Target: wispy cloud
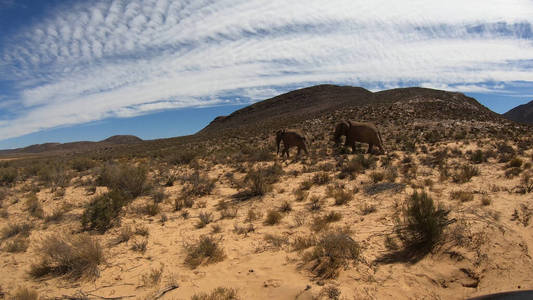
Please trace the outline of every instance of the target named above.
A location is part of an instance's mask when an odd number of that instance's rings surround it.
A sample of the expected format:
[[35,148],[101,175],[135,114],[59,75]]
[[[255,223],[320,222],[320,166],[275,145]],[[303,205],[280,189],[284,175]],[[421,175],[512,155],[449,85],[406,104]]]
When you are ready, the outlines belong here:
[[0,140],[52,127],[83,123],[110,117],[128,117],[165,109],[225,104],[234,101],[254,101],[272,96],[291,87],[326,82],[362,85],[372,88],[401,86],[407,83],[467,92],[504,92],[514,81],[533,82],[533,37],[532,28],[533,4],[530,0],[447,1],[328,1],[228,1],[111,0],[61,6],[41,20],[7,38],[5,44],[0,44],[0,79],[16,82],[14,92],[0,96],[0,108],[8,113],[0,114]]

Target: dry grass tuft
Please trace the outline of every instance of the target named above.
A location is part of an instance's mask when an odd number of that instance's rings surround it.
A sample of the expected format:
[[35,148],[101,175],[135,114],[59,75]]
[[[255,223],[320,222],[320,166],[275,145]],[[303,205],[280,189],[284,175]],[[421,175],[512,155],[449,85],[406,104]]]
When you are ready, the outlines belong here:
[[191,300],[239,300],[238,295],[236,290],[231,288],[219,287],[210,292],[211,293],[202,293],[195,295],[191,297]]
[[74,280],[82,278],[87,279],[93,279],[99,275],[98,265],[104,262],[104,258],[103,251],[98,241],[85,233],[80,235],[68,235],[64,237],[52,236],[45,237],[41,242],[37,249],[40,256],[40,262],[31,266],[30,275],[34,278],[39,278],[47,275],[58,276],[64,276],[70,279]]
[[193,244],[188,245],[184,246],[187,253],[185,260],[186,265],[193,269],[202,264],[209,264],[218,262],[222,261],[225,257],[224,253],[218,242],[214,238],[207,236],[202,236],[199,241]]

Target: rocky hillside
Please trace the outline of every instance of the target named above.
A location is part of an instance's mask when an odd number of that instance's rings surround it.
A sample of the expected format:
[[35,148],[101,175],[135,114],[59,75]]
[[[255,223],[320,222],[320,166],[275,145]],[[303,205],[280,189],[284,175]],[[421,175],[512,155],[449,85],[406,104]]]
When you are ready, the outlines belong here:
[[[245,126],[262,126],[269,127],[273,124],[284,126],[319,117],[337,112],[337,114],[355,109],[366,109],[370,107],[380,107],[380,111],[393,119],[397,119],[411,112],[417,112],[419,118],[438,120],[446,119],[492,121],[502,122],[502,118],[482,105],[474,99],[459,93],[422,88],[404,88],[387,90],[374,93],[359,87],[327,85],[318,85],[289,92],[254,104],[239,110],[228,116],[219,116],[198,133],[205,134],[216,133],[222,130],[239,128]],[[374,116],[362,116],[362,118],[368,120]]]
[[503,114],[503,118],[504,117],[510,120],[521,123],[533,124],[533,100],[526,104],[520,105],[514,108]]

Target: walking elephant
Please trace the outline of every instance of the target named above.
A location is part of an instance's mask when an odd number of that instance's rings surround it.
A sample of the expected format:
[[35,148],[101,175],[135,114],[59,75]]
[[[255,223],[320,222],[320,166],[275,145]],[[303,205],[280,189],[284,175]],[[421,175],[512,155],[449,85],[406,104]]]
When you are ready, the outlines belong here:
[[346,136],[345,142],[345,146],[352,146],[352,152],[355,151],[355,142],[367,143],[369,146],[368,153],[371,153],[374,145],[378,146],[381,152],[381,153],[385,153],[381,136],[377,128],[374,124],[370,123],[356,122],[348,120],[337,124],[335,128],[334,136],[333,137],[336,144],[339,144],[341,136]]
[[289,155],[289,149],[294,146],[298,147],[298,151],[297,155],[299,155],[302,149],[308,156],[308,152],[306,144],[306,139],[302,133],[296,130],[288,130],[284,129],[276,132],[277,155],[279,153],[280,147],[280,143],[282,140],[284,146],[282,152],[282,158],[286,154],[288,159]]

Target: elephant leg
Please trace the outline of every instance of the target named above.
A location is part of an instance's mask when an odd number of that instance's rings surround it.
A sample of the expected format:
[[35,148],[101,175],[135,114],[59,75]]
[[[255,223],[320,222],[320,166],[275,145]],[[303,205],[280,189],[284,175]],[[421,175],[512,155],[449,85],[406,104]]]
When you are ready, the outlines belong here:
[[367,153],[372,153],[373,145],[372,143],[369,143],[369,147]]

